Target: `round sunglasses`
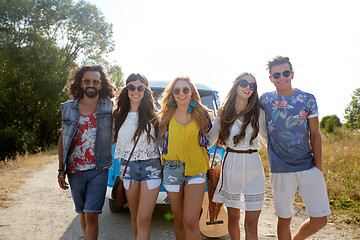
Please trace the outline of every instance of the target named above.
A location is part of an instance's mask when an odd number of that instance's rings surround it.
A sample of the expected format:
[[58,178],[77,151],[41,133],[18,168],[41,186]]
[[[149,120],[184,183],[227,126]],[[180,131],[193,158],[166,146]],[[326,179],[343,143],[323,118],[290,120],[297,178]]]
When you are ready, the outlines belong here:
[[174,90],[172,91],[174,95],[179,95],[181,90],[184,94],[188,94],[190,92],[190,88],[186,87],[185,87],[181,89],[179,88],[172,89]]
[[246,79],[240,79],[238,82],[238,83],[241,87],[246,88],[248,85],[249,87],[252,91],[255,91],[257,87],[256,83],[254,82],[249,83]]
[[281,76],[281,74],[285,77],[289,77],[291,75],[292,71],[288,70],[285,71],[281,73],[279,72],[276,72],[270,75],[275,79],[279,79]]
[[134,85],[130,84],[125,87],[130,91],[133,92],[136,90],[139,92],[141,92],[145,91],[146,88],[145,87],[141,85],[136,88]]
[[102,80],[94,79],[82,79],[83,84],[89,86],[92,82],[93,86],[97,86],[100,85],[101,81]]

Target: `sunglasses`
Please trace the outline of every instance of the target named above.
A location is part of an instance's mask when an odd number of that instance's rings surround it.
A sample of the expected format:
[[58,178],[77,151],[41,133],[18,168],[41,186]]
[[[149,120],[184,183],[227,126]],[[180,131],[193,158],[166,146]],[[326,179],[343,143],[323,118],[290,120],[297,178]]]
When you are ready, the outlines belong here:
[[92,82],[93,86],[97,86],[101,84],[100,83],[103,81],[96,79],[82,79],[83,84],[88,86],[88,84],[89,86]]
[[292,71],[288,70],[285,71],[281,73],[279,72],[276,72],[270,75],[275,79],[279,79],[281,76],[281,74],[285,77],[289,77],[291,75]]
[[172,90],[174,91],[172,91],[174,95],[179,95],[181,90],[184,94],[188,94],[190,92],[190,88],[186,87],[182,88],[184,89],[176,88]]
[[256,83],[254,82],[249,83],[246,79],[240,79],[238,83],[241,87],[246,88],[248,85],[249,87],[252,91],[255,91],[257,87]]
[[136,88],[134,85],[131,84],[126,87],[129,91],[134,92],[136,89],[138,92],[142,92],[145,91],[145,87],[141,85]]

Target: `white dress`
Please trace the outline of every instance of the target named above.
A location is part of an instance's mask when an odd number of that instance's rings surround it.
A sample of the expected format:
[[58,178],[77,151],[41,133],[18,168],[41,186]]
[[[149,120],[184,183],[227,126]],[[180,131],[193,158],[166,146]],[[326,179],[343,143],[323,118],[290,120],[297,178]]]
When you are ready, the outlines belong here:
[[[224,203],[226,207],[231,207],[248,211],[262,210],[264,204],[265,186],[265,177],[262,162],[258,153],[256,152],[249,154],[245,153],[245,154],[229,152],[223,166],[223,175],[221,174],[215,193],[213,197],[213,202]],[[239,120],[235,121],[231,129],[230,135],[226,142],[226,147],[236,150],[260,149],[259,136],[260,136],[264,145],[267,146],[267,134],[264,111],[261,108],[259,119],[259,133],[258,138],[254,139],[252,145],[249,144],[253,129],[249,124],[246,129],[245,139],[244,139],[235,146],[233,142],[233,137],[239,134],[243,123]],[[217,117],[208,135],[211,146],[217,139],[220,128],[219,117]],[[221,184],[223,185],[219,193],[219,191]]]

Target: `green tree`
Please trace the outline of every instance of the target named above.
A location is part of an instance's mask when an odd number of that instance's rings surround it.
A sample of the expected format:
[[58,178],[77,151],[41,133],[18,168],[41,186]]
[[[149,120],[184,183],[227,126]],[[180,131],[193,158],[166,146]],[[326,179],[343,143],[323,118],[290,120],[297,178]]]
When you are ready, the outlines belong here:
[[[26,150],[30,152],[35,152],[49,144],[56,142],[60,125],[59,103],[65,99],[66,95],[63,89],[68,73],[68,69],[63,67],[65,59],[64,52],[60,50],[51,43],[44,40],[37,46],[27,46],[20,48],[11,44],[6,45],[0,52],[0,64],[6,66],[0,69],[0,77],[1,87],[4,91],[0,91],[0,120],[1,124],[0,129],[0,140],[1,158],[8,157],[13,157],[17,153],[23,154]],[[9,152],[5,157],[4,152]],[[12,145],[8,138],[12,139]],[[10,145],[5,149],[6,144]]]
[[352,100],[348,106],[345,110],[345,119],[347,120],[346,125],[347,127],[354,128],[360,128],[360,88],[357,88],[354,92],[353,91]]
[[124,86],[124,76],[120,66],[108,63],[109,62],[102,61],[102,62],[100,61],[101,64],[105,66],[108,72],[110,78],[115,85],[118,89]]
[[35,44],[31,36],[34,35],[39,35],[46,39],[57,43],[58,47],[65,51],[66,62],[71,62],[76,60],[80,55],[89,60],[101,57],[103,54],[111,52],[114,48],[114,43],[112,39],[112,24],[107,23],[103,15],[95,6],[84,1],[80,1],[76,3],[70,0],[37,0],[33,1],[27,0],[1,0],[0,5],[0,28],[4,33],[8,33],[6,41],[10,41],[19,46]]
[[320,128],[329,133],[333,133],[335,128],[337,127],[341,127],[342,125],[340,119],[335,115],[330,115],[322,118],[320,122]]
[[[65,87],[69,69],[75,66],[77,61],[92,62],[96,61],[101,62],[104,55],[113,50],[114,44],[112,40],[112,26],[105,21],[103,15],[94,5],[81,1],[75,3],[70,0],[0,0],[0,135],[0,160],[8,157],[12,158],[18,153],[22,154],[26,151],[35,152],[57,141],[61,124],[60,103],[68,99]],[[115,75],[120,85],[122,80],[121,68],[115,65],[108,64],[110,76]]]

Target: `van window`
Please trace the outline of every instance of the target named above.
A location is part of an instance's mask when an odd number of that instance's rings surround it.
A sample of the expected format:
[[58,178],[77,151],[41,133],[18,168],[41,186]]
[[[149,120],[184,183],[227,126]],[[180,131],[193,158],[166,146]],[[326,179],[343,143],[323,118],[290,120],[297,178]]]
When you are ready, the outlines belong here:
[[215,99],[213,94],[205,96],[201,96],[202,95],[200,92],[201,99],[202,104],[203,104],[209,108],[209,109],[214,111],[215,113],[216,111],[216,104]]

